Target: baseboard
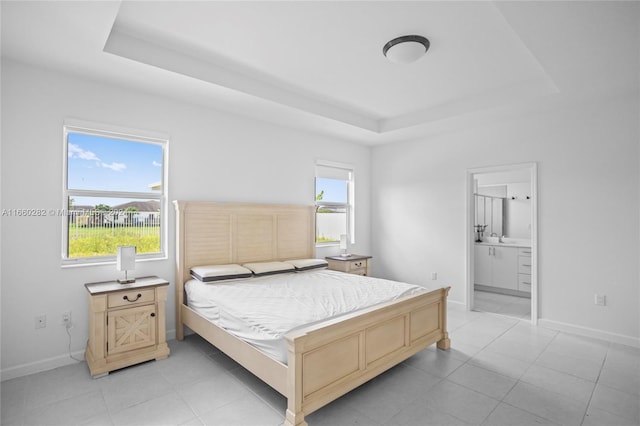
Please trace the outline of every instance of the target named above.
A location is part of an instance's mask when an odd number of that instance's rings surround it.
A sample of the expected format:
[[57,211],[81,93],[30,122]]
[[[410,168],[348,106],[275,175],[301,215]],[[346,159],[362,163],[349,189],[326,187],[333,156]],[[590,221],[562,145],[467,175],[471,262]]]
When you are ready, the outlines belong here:
[[[69,354],[59,356],[37,361],[32,363],[24,364],[4,369],[1,372],[1,381],[3,381],[25,376],[77,363],[79,362],[70,358]],[[84,350],[71,353],[74,358],[82,360],[84,359]],[[87,368],[87,374],[89,374],[89,370]]]
[[453,305],[453,306],[466,308],[466,303],[464,302],[448,299],[447,300],[447,304]]
[[[0,381],[8,380],[58,368],[73,364],[79,362],[79,361],[73,359],[67,354],[38,361],[32,363],[24,364],[0,370]],[[74,358],[84,360],[84,350],[85,349],[70,353]],[[175,339],[175,330],[169,330],[166,334],[167,341]],[[87,374],[89,374],[89,370],[87,368]]]
[[558,331],[565,332],[582,336],[594,338],[624,345],[633,347],[640,348],[640,338],[613,333],[601,330],[550,320],[542,318],[538,320],[538,325],[542,327]]
[[171,330],[168,330],[166,333],[166,339],[167,341],[171,340],[175,340],[176,333],[175,329]]

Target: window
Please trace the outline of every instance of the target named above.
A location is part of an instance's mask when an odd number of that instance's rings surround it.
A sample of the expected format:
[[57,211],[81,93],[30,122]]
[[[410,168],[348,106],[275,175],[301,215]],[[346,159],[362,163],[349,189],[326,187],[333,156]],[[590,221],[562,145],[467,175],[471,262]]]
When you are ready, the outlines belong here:
[[316,179],[315,183],[316,205],[316,243],[320,245],[339,243],[341,234],[348,235],[350,243],[354,243],[354,178],[353,167],[344,164],[325,162],[319,162],[316,166]]
[[165,188],[167,139],[154,138],[66,125],[64,131],[65,169],[63,196],[63,242],[62,252],[63,264],[86,263],[99,263],[115,259],[118,245],[136,245],[138,258],[156,258],[165,256],[166,224],[166,205]]

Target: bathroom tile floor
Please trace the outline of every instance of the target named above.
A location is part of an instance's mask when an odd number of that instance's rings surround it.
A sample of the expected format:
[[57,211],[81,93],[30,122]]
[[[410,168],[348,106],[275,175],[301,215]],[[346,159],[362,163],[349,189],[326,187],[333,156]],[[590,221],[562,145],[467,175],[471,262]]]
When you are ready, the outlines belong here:
[[478,311],[493,313],[524,319],[530,320],[531,316],[531,299],[522,297],[507,295],[484,291],[474,290],[474,309]]
[[[431,347],[325,407],[307,416],[309,426],[384,425],[599,425],[638,425],[640,421],[640,349],[531,326],[527,321],[481,312],[467,312],[460,305],[450,304],[449,328],[452,349],[444,352]],[[275,426],[283,424],[286,402],[284,398],[198,336],[190,335],[183,342],[170,340],[171,356],[166,360],[142,364],[115,372],[98,379],[92,379],[84,362],[1,382],[1,425],[260,425]]]

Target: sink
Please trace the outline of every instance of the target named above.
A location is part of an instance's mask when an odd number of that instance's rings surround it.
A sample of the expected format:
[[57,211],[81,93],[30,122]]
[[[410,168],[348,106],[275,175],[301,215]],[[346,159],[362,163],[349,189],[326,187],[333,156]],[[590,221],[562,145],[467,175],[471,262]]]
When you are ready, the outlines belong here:
[[497,244],[512,245],[517,244],[517,242],[508,240],[504,241],[503,242],[499,241],[499,237],[485,237],[484,242],[486,243],[493,244]]

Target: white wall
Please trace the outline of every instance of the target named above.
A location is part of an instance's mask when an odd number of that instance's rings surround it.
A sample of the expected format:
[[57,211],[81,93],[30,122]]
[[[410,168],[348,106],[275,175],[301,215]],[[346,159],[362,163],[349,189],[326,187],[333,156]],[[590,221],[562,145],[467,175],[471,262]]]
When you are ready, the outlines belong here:
[[[357,245],[352,248],[354,252],[370,253],[369,184],[370,148],[291,130],[219,112],[35,68],[2,60],[2,136],[1,155],[2,208],[60,208],[62,204],[63,121],[68,117],[119,126],[169,133],[169,199],[313,204],[315,161],[321,159],[354,164],[357,183]],[[118,278],[114,266],[60,268],[62,225],[59,217],[3,217],[1,229],[2,379],[70,362],[66,354],[68,342],[64,327],[59,324],[62,311],[71,310],[74,326],[71,352],[82,352],[87,339],[87,295],[83,283]],[[170,335],[174,334],[174,212],[170,204],[168,260],[138,263],[135,274],[139,276],[154,274],[167,278],[172,282],[168,304],[167,328]],[[34,316],[46,313],[48,323],[45,329],[34,329]],[[339,253],[337,247],[334,253],[317,252],[319,256]]]
[[512,183],[507,185],[506,214],[506,229],[505,234],[513,238],[531,239],[532,224],[531,209],[531,199],[526,198],[531,196],[531,182],[525,182],[523,183]]
[[[540,316],[547,324],[560,326],[564,324],[637,343],[640,334],[639,277],[639,155],[638,99],[636,94],[598,99],[590,103],[576,99],[561,98],[539,103],[536,107],[513,109],[509,114],[495,119],[488,113],[482,119],[464,118],[440,125],[438,132],[426,139],[374,148],[372,156],[372,214],[374,273],[386,277],[424,284],[430,282],[430,272],[438,272],[438,284],[451,285],[450,299],[461,302],[466,301],[466,171],[472,168],[538,161],[539,223],[539,276]],[[608,307],[594,306],[594,293],[607,294]]]

